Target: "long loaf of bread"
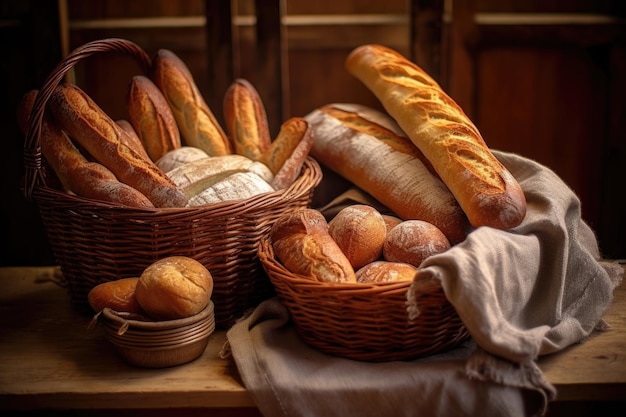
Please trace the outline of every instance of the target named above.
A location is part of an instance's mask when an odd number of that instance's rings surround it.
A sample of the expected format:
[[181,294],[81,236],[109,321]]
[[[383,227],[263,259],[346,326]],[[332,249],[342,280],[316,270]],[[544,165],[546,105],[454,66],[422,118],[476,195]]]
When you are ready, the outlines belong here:
[[118,179],[136,189],[148,197],[155,207],[184,207],[187,202],[186,197],[166,175],[163,171],[152,162],[144,159],[141,155],[126,145],[121,137],[128,134],[102,110],[85,92],[75,85],[66,83],[58,86],[49,99],[49,107],[59,125],[72,139],[76,141],[92,156],[99,162],[113,172]]
[[318,161],[362,189],[403,219],[420,219],[436,225],[453,242],[458,243],[465,238],[469,230],[469,225],[465,214],[452,194],[439,178],[430,171],[428,165],[422,162],[423,155],[402,132],[394,121],[387,115],[365,106],[354,104],[330,104],[315,110],[305,117],[309,122],[314,141],[311,153]]
[[526,202],[524,194],[517,181],[490,151],[477,128],[464,113],[458,104],[453,101],[427,73],[396,51],[380,45],[363,45],[352,51],[347,58],[345,64],[347,70],[369,88],[380,101],[386,110],[398,123],[408,136],[430,161],[442,180],[452,192],[467,215],[473,226],[489,226],[504,230],[517,226],[526,215]]
[[[68,136],[48,117],[44,116],[41,129],[40,139],[42,154],[59,179],[65,189],[81,197],[132,207],[149,208],[154,206],[147,197],[132,187],[119,181],[111,171],[101,164],[87,160],[76,147]],[[18,107],[18,118],[21,129],[26,135],[28,118],[32,110],[37,92],[33,89],[23,97]]]

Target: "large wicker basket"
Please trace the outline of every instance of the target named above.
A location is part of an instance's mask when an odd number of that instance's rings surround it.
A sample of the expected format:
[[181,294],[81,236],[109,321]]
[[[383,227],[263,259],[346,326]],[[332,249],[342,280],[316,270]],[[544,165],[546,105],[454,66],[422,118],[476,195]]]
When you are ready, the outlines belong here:
[[320,182],[322,173],[318,163],[310,158],[305,162],[300,177],[288,189],[264,194],[242,201],[221,203],[197,207],[145,209],[118,206],[70,195],[51,186],[46,175],[47,167],[41,153],[40,140],[41,124],[46,104],[54,89],[76,64],[94,54],[113,52],[125,54],[135,59],[146,74],[150,65],[150,58],[138,45],[123,39],[106,39],[88,43],[71,52],[53,71],[39,90],[31,116],[24,151],[25,173],[25,196],[38,205],[42,219],[55,259],[60,266],[74,304],[86,313],[90,311],[87,302],[87,294],[96,284],[121,278],[137,276],[150,264],[163,257],[174,255],[189,256],[203,263],[213,275],[216,325],[227,328],[248,309],[274,293],[272,287],[263,271],[257,255],[258,244],[278,217],[286,212],[310,206],[314,189]]
[[276,259],[269,237],[265,236],[259,246],[259,258],[274,287],[279,298],[288,310],[297,332],[305,343],[323,352],[355,360],[375,362],[412,359],[437,353],[453,348],[469,338],[469,334],[439,285],[426,284],[417,296],[420,313],[417,318],[410,320],[407,311],[407,292],[410,282],[393,282],[373,284],[347,283],[324,283],[291,273]]

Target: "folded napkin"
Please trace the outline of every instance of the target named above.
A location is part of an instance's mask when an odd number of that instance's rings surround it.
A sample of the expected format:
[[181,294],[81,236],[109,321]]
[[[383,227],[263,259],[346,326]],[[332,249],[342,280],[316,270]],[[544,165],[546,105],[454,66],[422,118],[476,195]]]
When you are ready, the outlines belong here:
[[[474,230],[467,239],[444,253],[427,259],[420,267],[427,280],[437,280],[473,337],[457,348],[417,360],[369,363],[340,358],[324,354],[304,344],[298,336],[285,307],[275,298],[265,301],[227,332],[229,348],[244,383],[264,416],[428,416],[531,416],[545,413],[547,404],[555,395],[554,387],[545,381],[535,361],[541,355],[558,351],[572,344],[584,341],[594,329],[602,327],[602,316],[611,303],[613,291],[623,277],[623,268],[616,263],[602,261],[595,236],[582,219],[578,198],[550,169],[520,156],[493,151],[520,182],[528,202],[527,216],[521,225],[510,231],[481,228]],[[413,317],[419,314],[419,305],[414,295],[425,282],[421,279],[412,284],[407,294],[409,312]],[[323,209],[328,213],[344,205],[362,201],[352,191]]]

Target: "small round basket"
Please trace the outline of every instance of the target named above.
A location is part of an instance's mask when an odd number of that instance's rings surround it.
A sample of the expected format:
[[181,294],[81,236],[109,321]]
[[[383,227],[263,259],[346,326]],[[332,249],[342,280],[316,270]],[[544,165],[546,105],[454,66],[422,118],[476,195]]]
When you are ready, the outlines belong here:
[[148,368],[162,368],[176,366],[190,362],[198,358],[205,350],[210,337],[215,330],[214,303],[210,302],[202,312],[188,318],[165,321],[145,321],[129,318],[128,314],[115,311],[109,308],[104,308],[99,316],[99,321],[103,323],[106,339],[111,343],[122,358],[132,365]]
[[213,299],[217,326],[229,327],[249,309],[273,294],[273,289],[264,274],[257,255],[259,241],[279,216],[289,211],[307,207],[311,204],[314,188],[321,182],[322,172],[317,162],[310,157],[305,161],[298,179],[286,189],[258,195],[246,200],[194,207],[142,209],[118,206],[79,197],[55,188],[47,174],[48,168],[41,152],[41,131],[43,116],[48,100],[67,72],[77,64],[95,54],[114,53],[133,58],[146,75],[152,61],[139,46],[127,40],[114,38],[90,42],[74,50],[61,61],[48,77],[38,92],[30,118],[24,149],[25,177],[24,191],[26,198],[37,204],[56,262],[60,267],[74,305],[86,314],[92,314],[87,301],[87,293],[98,284],[118,279],[139,276],[146,267],[164,257],[175,255],[193,257],[208,268],[214,279]]
[[304,342],[322,352],[355,360],[377,362],[413,359],[445,351],[458,345],[468,338],[469,334],[453,307],[447,300],[440,286],[427,285],[416,297],[421,311],[417,318],[410,320],[407,310],[407,292],[411,282],[395,282],[371,284],[351,283],[323,283],[289,272],[276,258],[268,236],[261,241],[259,248],[259,258],[275,289],[278,297],[288,310],[297,332]]

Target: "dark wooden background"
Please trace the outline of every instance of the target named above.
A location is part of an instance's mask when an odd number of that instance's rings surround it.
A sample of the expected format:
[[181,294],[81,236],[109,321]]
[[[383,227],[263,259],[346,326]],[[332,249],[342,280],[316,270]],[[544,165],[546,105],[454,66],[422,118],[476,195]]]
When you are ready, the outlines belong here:
[[[53,263],[36,207],[24,199],[21,186],[23,138],[15,122],[15,106],[23,93],[38,86],[67,51],[96,38],[123,37],[136,42],[152,55],[159,47],[173,50],[187,63],[212,109],[221,120],[221,99],[233,77],[247,78],[257,86],[267,108],[273,134],[289,116],[304,115],[320,105],[337,101],[362,103],[380,107],[374,96],[344,70],[343,61],[352,48],[365,43],[380,43],[395,48],[421,64],[467,112],[492,148],[520,153],[552,168],[581,198],[584,219],[596,230],[603,254],[610,258],[626,258],[626,133],[622,125],[626,119],[626,38],[624,1],[563,0],[546,2],[515,0],[428,1],[424,0],[276,1],[143,0],[125,1],[101,0],[52,0],[30,1],[0,0],[0,37],[3,49],[0,77],[3,95],[0,123],[4,138],[0,222],[2,242],[1,265],[35,265]],[[128,59],[105,56],[92,58],[76,68],[75,79],[113,118],[125,117],[124,94],[128,79],[138,70]]]

